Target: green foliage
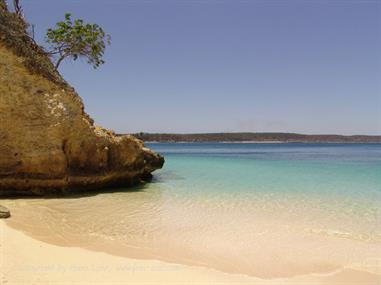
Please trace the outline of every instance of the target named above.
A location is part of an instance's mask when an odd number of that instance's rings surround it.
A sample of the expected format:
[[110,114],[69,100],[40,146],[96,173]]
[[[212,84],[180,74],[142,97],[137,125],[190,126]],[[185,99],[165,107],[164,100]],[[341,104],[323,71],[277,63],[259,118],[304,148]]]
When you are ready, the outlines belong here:
[[50,28],[47,32],[46,37],[47,42],[51,45],[52,49],[49,53],[59,55],[57,62],[56,63],[56,69],[64,58],[71,57],[74,61],[81,57],[86,58],[88,63],[92,65],[95,69],[105,62],[102,58],[105,50],[106,44],[110,44],[110,36],[106,34],[100,26],[96,24],[85,24],[82,19],[71,20],[71,13],[65,13],[65,20],[57,23],[55,29]]

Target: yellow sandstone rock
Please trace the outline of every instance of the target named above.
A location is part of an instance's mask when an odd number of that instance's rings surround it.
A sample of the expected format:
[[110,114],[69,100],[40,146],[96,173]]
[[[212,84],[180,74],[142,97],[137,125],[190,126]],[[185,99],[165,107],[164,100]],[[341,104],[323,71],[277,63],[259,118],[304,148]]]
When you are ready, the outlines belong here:
[[[162,167],[164,160],[161,156],[146,148],[141,141],[132,136],[117,136],[111,131],[95,126],[92,119],[85,113],[82,101],[73,88],[68,85],[52,67],[50,60],[43,52],[27,35],[24,27],[22,32],[23,21],[7,11],[4,2],[0,0],[0,194],[35,194],[58,193],[80,190],[84,190],[116,185],[131,185],[150,178],[152,171]],[[15,46],[11,45],[14,39]]]

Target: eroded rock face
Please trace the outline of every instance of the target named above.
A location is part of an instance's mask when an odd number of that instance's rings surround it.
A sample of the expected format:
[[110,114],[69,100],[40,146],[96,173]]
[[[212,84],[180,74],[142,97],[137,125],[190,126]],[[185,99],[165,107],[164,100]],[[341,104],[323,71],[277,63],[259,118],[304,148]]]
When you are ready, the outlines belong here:
[[24,65],[25,57],[15,54],[14,50],[0,41],[0,194],[41,194],[93,189],[113,185],[131,185],[151,177],[150,173],[163,166],[164,160],[161,156],[146,148],[141,141],[132,136],[117,136],[112,132],[94,125],[92,120],[84,111],[84,107],[80,98],[70,86],[52,81],[40,74],[32,72]]

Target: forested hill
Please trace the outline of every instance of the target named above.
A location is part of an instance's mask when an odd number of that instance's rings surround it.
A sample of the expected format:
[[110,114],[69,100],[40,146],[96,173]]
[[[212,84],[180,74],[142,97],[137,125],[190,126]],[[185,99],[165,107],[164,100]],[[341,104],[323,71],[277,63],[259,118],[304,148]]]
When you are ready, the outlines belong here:
[[335,135],[310,135],[291,133],[206,133],[184,134],[156,133],[141,133],[143,132],[134,134],[138,138],[147,142],[304,142],[308,143],[321,142],[346,143],[381,143],[381,135],[377,136],[355,135],[351,136]]

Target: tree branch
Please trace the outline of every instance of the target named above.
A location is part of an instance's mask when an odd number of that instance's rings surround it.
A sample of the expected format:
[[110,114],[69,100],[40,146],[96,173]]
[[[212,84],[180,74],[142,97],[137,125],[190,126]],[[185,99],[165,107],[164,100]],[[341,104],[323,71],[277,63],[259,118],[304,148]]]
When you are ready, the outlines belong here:
[[17,15],[21,17],[22,17],[22,9],[19,2],[21,1],[17,0],[13,0],[14,7],[16,15]]

